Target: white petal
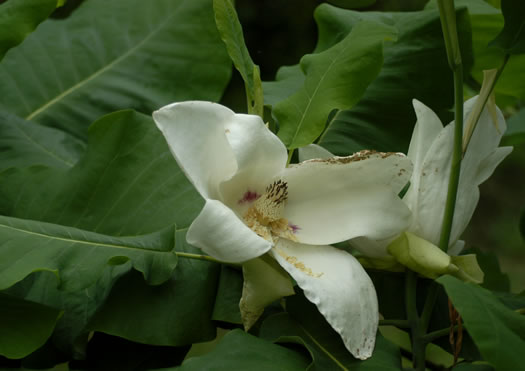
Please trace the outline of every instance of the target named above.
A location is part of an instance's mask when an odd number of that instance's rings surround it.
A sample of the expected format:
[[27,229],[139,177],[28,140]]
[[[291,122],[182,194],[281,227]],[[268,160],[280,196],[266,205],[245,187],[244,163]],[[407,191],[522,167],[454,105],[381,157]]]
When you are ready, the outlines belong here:
[[299,161],[301,162],[312,159],[325,159],[330,158],[335,156],[330,152],[324,148],[316,144],[310,144],[299,148],[298,151]]
[[351,246],[359,251],[368,257],[375,258],[387,258],[392,256],[387,252],[387,248],[390,243],[395,237],[382,240],[375,240],[364,237],[358,237],[349,241]]
[[443,128],[441,121],[433,111],[422,103],[414,99],[413,104],[417,119],[413,132],[407,156],[413,163],[414,168],[410,182],[410,187],[403,199],[413,212],[417,212],[417,205],[419,182],[423,167],[424,160],[427,153],[433,142],[437,137]]
[[265,307],[277,300],[285,296],[293,295],[295,293],[291,279],[287,273],[274,259],[267,255],[264,255],[260,257],[243,263],[243,273],[244,279],[242,297],[239,304],[242,318],[245,330],[249,330],[263,312]]
[[186,236],[188,243],[200,248],[209,255],[221,261],[235,263],[247,261],[262,255],[268,251],[272,245],[267,241],[256,234],[243,223],[236,215],[233,211],[219,201],[213,200],[207,200],[204,208],[191,225]]
[[[497,126],[493,121],[486,107],[481,115],[462,162],[459,186],[450,241],[450,246],[455,243],[468,224],[479,200],[479,185],[488,178],[495,168],[510,151],[510,148],[497,148],[501,137],[507,126],[501,113],[497,108]],[[437,245],[439,240],[447,193],[453,144],[454,123],[450,123],[437,137],[428,151],[422,169],[419,183],[417,209],[413,210],[415,223],[409,230]],[[477,98],[476,96],[465,103],[465,117],[469,114]]]
[[181,168],[195,187],[204,198],[218,198],[218,186],[220,182],[233,176],[237,169],[236,159],[225,133],[225,125],[236,118],[235,113],[229,109],[216,103],[195,101],[170,104],[153,113],[154,121],[163,134],[173,154]]
[[378,323],[378,306],[376,293],[372,282],[365,271],[356,259],[348,253],[330,246],[316,246],[299,244],[286,240],[280,240],[271,252],[274,257],[295,280],[304,291],[306,297],[317,306],[320,312],[328,322],[341,336],[346,347],[356,358],[363,359],[370,357],[374,348],[376,334]]
[[287,151],[284,145],[264,124],[260,117],[252,115],[236,115],[237,120],[232,120],[226,126],[227,138],[235,155],[238,166],[237,172],[233,178],[224,182],[220,186],[221,200],[240,215],[244,212],[248,205],[243,200],[247,192],[254,193],[261,195],[276,176],[285,169],[287,158]]
[[411,162],[402,154],[370,154],[370,152],[361,152],[351,157],[336,157],[326,160],[311,160],[286,168],[282,178],[288,183],[288,201],[283,215],[296,229],[296,236],[299,242],[314,244],[330,244],[361,236],[377,239],[384,239],[392,237],[408,227],[410,213],[407,207],[399,198],[397,194],[407,182],[411,172]]

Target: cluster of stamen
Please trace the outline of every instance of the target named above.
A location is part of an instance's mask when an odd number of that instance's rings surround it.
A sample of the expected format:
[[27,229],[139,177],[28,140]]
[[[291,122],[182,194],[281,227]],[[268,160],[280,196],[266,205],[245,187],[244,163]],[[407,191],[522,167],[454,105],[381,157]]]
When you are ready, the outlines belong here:
[[289,225],[287,219],[281,217],[288,197],[288,186],[286,182],[279,180],[269,185],[266,189],[264,194],[256,200],[254,204],[247,211],[244,216],[244,220],[249,227],[260,236],[273,243],[275,237],[284,237],[288,239],[295,240],[294,231]]

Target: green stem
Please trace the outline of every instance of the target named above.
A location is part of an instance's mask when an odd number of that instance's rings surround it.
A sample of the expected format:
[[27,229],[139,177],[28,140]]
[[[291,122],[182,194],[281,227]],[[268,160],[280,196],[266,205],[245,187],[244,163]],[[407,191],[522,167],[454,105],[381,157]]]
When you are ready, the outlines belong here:
[[[446,327],[448,328],[445,328],[428,333],[422,337],[422,339],[426,344],[430,343],[439,338],[446,336],[448,336],[450,332],[450,327]],[[457,331],[458,325],[455,325],[453,328],[454,332],[456,329]]]
[[453,220],[459,182],[462,156],[463,116],[463,71],[458,39],[457,35],[454,2],[453,0],[438,0],[440,15],[449,65],[453,73],[454,79],[455,113],[454,143],[453,150],[451,168],[444,214],[440,237],[439,246],[445,253],[448,249]]
[[409,322],[408,320],[392,319],[389,319],[385,320],[379,320],[379,326],[395,326],[399,328],[409,328],[411,327]]
[[290,165],[294,151],[294,149],[290,149],[288,153],[288,157],[286,167],[288,167]]
[[421,332],[420,321],[417,310],[416,298],[417,284],[417,275],[414,271],[407,270],[406,274],[405,289],[405,302],[408,321],[411,329],[411,335],[413,359],[412,359],[415,370],[420,371],[425,371],[425,352],[426,344],[421,341],[423,333]]
[[428,289],[427,295],[424,306],[423,311],[421,315],[421,324],[422,332],[426,334],[430,320],[437,298],[438,293],[439,285],[434,282],[433,281]]

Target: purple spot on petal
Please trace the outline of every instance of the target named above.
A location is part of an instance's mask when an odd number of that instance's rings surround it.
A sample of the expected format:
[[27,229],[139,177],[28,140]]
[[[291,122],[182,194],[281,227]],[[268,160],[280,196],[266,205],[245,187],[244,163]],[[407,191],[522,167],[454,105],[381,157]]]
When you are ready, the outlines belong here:
[[242,198],[238,201],[238,204],[241,204],[250,203],[258,199],[260,196],[257,192],[247,191],[246,191]]
[[297,231],[301,229],[300,227],[294,224],[290,223],[288,225],[293,234],[297,233]]

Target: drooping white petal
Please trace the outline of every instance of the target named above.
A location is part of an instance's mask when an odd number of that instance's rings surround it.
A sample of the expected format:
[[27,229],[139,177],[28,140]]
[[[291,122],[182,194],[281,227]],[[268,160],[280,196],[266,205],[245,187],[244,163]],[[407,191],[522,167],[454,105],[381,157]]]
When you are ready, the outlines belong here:
[[412,170],[411,163],[404,155],[372,153],[363,151],[350,157],[336,157],[325,160],[311,160],[286,168],[282,178],[288,185],[288,201],[283,215],[291,224],[299,242],[311,244],[330,244],[361,236],[377,239],[392,237],[407,227],[410,219],[410,211],[397,195],[407,182]]
[[376,293],[372,281],[357,260],[350,253],[328,246],[317,246],[300,244],[285,240],[281,240],[270,252],[286,271],[295,279],[297,283],[304,291],[306,297],[317,306],[321,314],[326,318],[328,322],[341,336],[346,347],[356,358],[363,359],[370,357],[374,348],[376,334],[378,323],[378,306]]
[[414,167],[410,182],[410,187],[403,198],[405,202],[413,212],[414,219],[417,219],[417,206],[419,183],[422,173],[424,160],[427,153],[433,142],[437,137],[443,128],[443,126],[438,116],[429,108],[422,103],[414,99],[413,104],[417,119],[413,132],[407,156],[412,162]]
[[299,161],[301,162],[306,161],[312,159],[325,159],[330,158],[335,156],[333,154],[324,148],[316,144],[310,144],[299,148],[298,151]]
[[217,200],[207,200],[204,208],[191,225],[186,236],[188,243],[200,248],[209,255],[219,260],[226,262],[238,263],[250,260],[260,256],[268,251],[272,247],[271,243],[260,237],[243,223],[232,210]]
[[248,193],[261,195],[274,178],[285,168],[287,159],[287,151],[283,143],[264,124],[260,117],[252,115],[236,115],[238,119],[230,121],[226,126],[226,135],[234,153],[238,167],[237,173],[231,179],[224,182],[220,185],[221,200],[231,208],[242,214],[248,203],[244,198]]
[[237,119],[234,112],[223,106],[212,102],[190,101],[188,102],[175,103],[164,107],[153,113],[154,121],[165,137],[169,147],[181,168],[200,194],[205,198],[217,198],[219,183],[233,176],[237,169],[236,158],[226,136],[226,124]]
[[249,330],[263,312],[265,307],[277,300],[285,296],[293,295],[295,293],[291,279],[287,272],[272,258],[266,254],[260,257],[243,263],[243,274],[244,278],[242,296],[239,306],[245,330]]

